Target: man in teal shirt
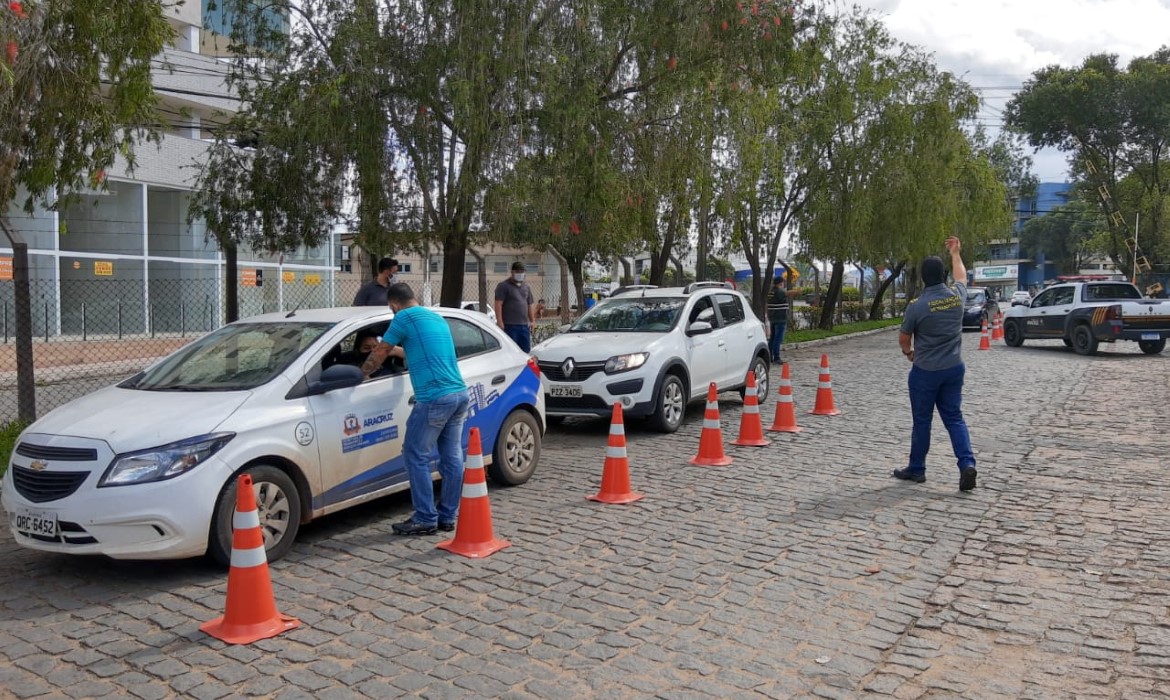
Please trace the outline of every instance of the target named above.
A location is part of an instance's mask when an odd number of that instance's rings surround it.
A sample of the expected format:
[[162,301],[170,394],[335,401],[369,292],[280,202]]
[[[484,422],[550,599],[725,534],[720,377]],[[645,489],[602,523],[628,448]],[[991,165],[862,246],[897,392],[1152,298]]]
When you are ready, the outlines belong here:
[[[469,403],[467,389],[458,366],[451,331],[445,319],[433,311],[419,305],[410,287],[402,283],[391,285],[387,293],[388,303],[395,316],[378,346],[372,352],[361,368],[367,378],[379,369],[388,356],[405,358],[415,395],[415,405],[406,423],[403,452],[414,512],[409,520],[392,525],[394,532],[401,535],[423,535],[453,530],[461,498],[464,466],[463,461],[462,434]],[[442,481],[437,508],[434,499],[430,465],[430,459],[437,446],[439,454],[439,471]]]

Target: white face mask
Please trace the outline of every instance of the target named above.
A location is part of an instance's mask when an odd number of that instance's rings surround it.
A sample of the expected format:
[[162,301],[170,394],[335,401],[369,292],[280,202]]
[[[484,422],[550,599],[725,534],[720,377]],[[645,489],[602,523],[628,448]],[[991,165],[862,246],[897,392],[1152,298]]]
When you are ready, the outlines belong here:
[[517,282],[523,282],[525,279],[526,273],[521,272],[517,272],[512,275],[513,279]]

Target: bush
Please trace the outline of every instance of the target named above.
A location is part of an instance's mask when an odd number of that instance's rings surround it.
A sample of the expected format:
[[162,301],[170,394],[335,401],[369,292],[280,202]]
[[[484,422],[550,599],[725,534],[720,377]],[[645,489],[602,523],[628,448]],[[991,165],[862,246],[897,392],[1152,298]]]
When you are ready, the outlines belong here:
[[27,425],[19,421],[10,421],[0,424],[0,477],[4,474],[8,466],[10,457],[16,441],[20,433]]

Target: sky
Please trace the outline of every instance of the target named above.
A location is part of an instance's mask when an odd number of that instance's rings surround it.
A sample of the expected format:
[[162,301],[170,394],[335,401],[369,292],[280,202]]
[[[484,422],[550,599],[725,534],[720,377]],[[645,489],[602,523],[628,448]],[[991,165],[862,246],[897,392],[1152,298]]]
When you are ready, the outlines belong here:
[[[965,79],[985,97],[979,121],[991,130],[1002,122],[1003,107],[1035,70],[1051,65],[1078,67],[1086,56],[1097,53],[1116,53],[1123,65],[1136,56],[1148,55],[1170,42],[1170,0],[853,0],[853,4],[876,11],[894,37],[932,53],[939,67]],[[1043,182],[1067,180],[1066,156],[1052,148],[1033,154],[1033,173]]]

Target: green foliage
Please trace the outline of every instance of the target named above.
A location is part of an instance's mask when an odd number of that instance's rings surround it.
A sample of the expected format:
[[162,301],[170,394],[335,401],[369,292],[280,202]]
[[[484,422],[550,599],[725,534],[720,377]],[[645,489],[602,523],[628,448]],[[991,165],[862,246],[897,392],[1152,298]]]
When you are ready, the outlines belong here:
[[21,432],[27,425],[19,421],[8,421],[0,424],[0,476],[3,476],[9,464],[11,453]]
[[22,3],[27,17],[19,17],[7,7],[0,8],[0,42],[18,49],[14,63],[0,68],[0,212],[6,211],[21,186],[29,193],[20,205],[30,214],[38,203],[53,205],[56,195],[67,197],[89,187],[104,188],[105,171],[122,162],[129,170],[134,164],[134,146],[145,139],[158,138],[157,128],[164,121],[158,111],[151,78],[152,64],[175,34],[166,21],[164,5],[157,0],[40,0]]
[[1096,205],[1080,200],[1074,200],[1045,215],[1029,219],[1020,233],[1020,245],[1027,250],[1043,251],[1047,259],[1053,261],[1059,274],[1077,274],[1087,259],[1102,254],[1101,245],[1109,226]]

